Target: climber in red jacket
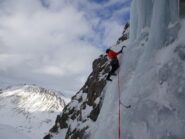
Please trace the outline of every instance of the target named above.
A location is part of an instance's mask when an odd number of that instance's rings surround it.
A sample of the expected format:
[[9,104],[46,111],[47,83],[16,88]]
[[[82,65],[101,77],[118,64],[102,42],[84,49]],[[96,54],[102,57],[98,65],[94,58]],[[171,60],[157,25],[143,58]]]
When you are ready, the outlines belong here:
[[106,50],[106,52],[108,56],[111,60],[110,64],[112,69],[111,70],[108,75],[106,79],[109,81],[112,81],[110,78],[111,75],[115,75],[114,76],[116,75],[115,72],[119,67],[119,62],[117,56],[118,55],[122,53],[123,52],[123,48],[127,46],[123,46],[121,50],[118,52],[114,52],[113,50],[109,49]]

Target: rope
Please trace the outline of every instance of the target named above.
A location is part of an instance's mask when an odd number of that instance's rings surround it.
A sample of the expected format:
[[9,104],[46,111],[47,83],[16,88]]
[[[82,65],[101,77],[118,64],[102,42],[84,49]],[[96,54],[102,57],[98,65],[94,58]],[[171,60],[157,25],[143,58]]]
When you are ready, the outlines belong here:
[[120,87],[120,83],[119,72],[119,68],[118,71],[118,96],[119,100],[118,107],[118,139],[120,139],[121,135],[120,121],[120,114],[121,116],[120,111],[120,96],[121,92]]
[[[120,74],[119,76],[120,71],[120,67],[119,66],[118,73],[118,97],[119,101],[118,104],[118,139],[121,139],[121,126],[120,121],[121,123],[120,119],[121,121],[121,116],[120,109],[121,101],[120,97],[121,95],[120,82]],[[122,51],[125,46],[122,46],[122,50],[121,48]],[[130,106],[129,105],[129,107],[130,107]]]

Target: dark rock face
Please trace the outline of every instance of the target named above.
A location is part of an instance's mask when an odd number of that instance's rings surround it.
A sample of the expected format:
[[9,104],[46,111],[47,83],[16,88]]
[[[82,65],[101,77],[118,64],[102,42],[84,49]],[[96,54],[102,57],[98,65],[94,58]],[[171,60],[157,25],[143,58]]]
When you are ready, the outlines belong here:
[[124,41],[128,39],[129,35],[129,25],[130,27],[129,23],[126,23],[124,29],[122,33],[122,35],[119,39],[118,37],[117,44],[119,44]]
[[110,70],[109,62],[106,55],[100,55],[100,57],[93,62],[93,70],[91,74],[89,76],[85,84],[76,95],[72,97],[72,101],[65,107],[62,114],[57,116],[55,123],[55,125],[50,129],[50,133],[44,137],[44,139],[48,139],[52,138],[53,135],[61,130],[66,130],[65,139],[76,139],[78,138],[83,139],[87,138],[88,134],[87,130],[88,128],[88,123],[96,121],[100,112],[102,104],[104,91],[103,90],[106,84],[106,77],[108,73]]

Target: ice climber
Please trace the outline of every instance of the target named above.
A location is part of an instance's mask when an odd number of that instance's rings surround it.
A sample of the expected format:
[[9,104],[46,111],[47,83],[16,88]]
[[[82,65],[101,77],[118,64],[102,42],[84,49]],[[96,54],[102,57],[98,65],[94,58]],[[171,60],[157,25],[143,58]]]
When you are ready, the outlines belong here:
[[106,79],[109,81],[112,81],[110,78],[111,75],[117,76],[116,75],[115,71],[119,68],[119,62],[117,56],[118,55],[122,53],[123,52],[123,48],[127,46],[123,46],[121,50],[118,52],[114,52],[113,50],[109,49],[106,50],[107,56],[108,54],[109,59],[111,59],[110,66],[111,64],[111,70],[108,75]]

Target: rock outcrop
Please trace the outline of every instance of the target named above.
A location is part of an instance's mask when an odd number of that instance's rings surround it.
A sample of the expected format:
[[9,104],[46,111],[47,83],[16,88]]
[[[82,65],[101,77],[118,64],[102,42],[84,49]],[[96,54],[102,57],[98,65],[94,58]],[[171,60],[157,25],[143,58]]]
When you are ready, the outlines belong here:
[[129,28],[130,24],[128,23],[126,23],[124,27],[124,29],[122,33],[122,36],[118,38],[117,43],[118,44],[119,44],[124,41],[128,39],[129,35]]
[[65,130],[65,139],[74,139],[81,138],[79,139],[85,138],[89,134],[85,131],[87,131],[89,123],[96,121],[98,117],[101,107],[103,100],[104,91],[103,90],[106,84],[106,77],[110,69],[110,66],[106,55],[100,55],[100,57],[93,62],[93,70],[91,74],[89,76],[85,84],[76,95],[72,97],[72,101],[65,107],[62,114],[57,116],[55,124],[50,130],[50,132],[46,137],[45,135],[44,139],[50,139],[53,135],[61,130]]

